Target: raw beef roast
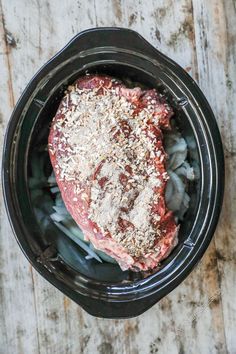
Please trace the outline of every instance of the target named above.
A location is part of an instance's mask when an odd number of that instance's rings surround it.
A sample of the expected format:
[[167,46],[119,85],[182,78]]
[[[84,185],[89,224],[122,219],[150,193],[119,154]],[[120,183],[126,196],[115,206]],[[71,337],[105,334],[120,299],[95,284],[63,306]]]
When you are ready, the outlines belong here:
[[84,233],[84,237],[92,242],[94,247],[106,253],[115,259],[123,270],[130,269],[136,271],[154,269],[161,260],[167,257],[177,242],[178,227],[175,222],[172,212],[167,210],[164,195],[166,183],[168,177],[165,167],[166,155],[163,148],[163,138],[162,129],[170,129],[169,120],[173,113],[163,97],[155,90],[142,90],[138,87],[130,89],[116,79],[106,76],[88,75],[77,80],[74,85],[69,87],[52,122],[49,137],[49,150],[51,162],[55,173],[57,182],[67,209]]

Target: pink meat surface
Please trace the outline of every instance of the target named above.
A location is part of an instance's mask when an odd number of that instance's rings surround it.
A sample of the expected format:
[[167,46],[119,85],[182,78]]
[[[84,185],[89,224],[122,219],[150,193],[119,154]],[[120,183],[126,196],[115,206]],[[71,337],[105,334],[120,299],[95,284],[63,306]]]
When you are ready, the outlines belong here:
[[[165,168],[166,155],[163,148],[163,140],[162,129],[170,129],[169,120],[173,113],[163,97],[155,90],[142,90],[138,88],[130,89],[116,79],[106,76],[88,75],[77,80],[64,97],[52,122],[48,142],[50,158],[61,194],[67,209],[73,218],[82,230],[86,239],[91,241],[95,248],[104,252],[115,259],[123,270],[145,271],[157,267],[160,261],[168,256],[177,243],[178,227],[175,222],[172,212],[167,209],[164,197],[165,188],[168,177]],[[90,125],[99,129],[99,123],[103,130],[107,120],[107,127],[109,135],[104,134],[104,145],[101,135],[97,134],[94,139],[93,133],[86,124],[91,119],[89,109],[98,115],[98,126]],[[109,94],[115,102],[112,107],[108,107]],[[82,160],[86,154],[91,157],[90,164]],[[100,149],[106,155],[100,158],[96,157]],[[92,139],[86,140],[86,135],[89,130]],[[110,143],[111,152],[107,154],[107,147]],[[128,156],[126,162],[121,162],[125,159],[124,152]],[[100,101],[106,106],[99,108]],[[86,103],[88,111],[82,107]],[[76,131],[78,131],[78,141],[76,141]],[[107,136],[111,140],[105,144]],[[140,156],[134,154],[140,150]],[[135,171],[139,171],[140,175],[135,175]],[[142,182],[136,182],[140,176]],[[95,153],[90,155],[93,148]],[[142,118],[145,122],[142,127]],[[148,151],[145,145],[150,146]],[[141,139],[146,141],[141,144]],[[120,158],[119,153],[124,154]],[[132,144],[136,144],[134,149]]]

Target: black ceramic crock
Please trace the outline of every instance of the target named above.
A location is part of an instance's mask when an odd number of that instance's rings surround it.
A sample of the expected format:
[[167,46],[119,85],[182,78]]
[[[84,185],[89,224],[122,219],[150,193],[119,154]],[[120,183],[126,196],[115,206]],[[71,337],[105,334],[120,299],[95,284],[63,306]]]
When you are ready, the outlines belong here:
[[[212,238],[218,220],[222,202],[224,178],[224,164],[221,140],[216,121],[207,101],[195,82],[181,67],[153,47],[136,32],[120,28],[97,28],[84,31],[73,38],[65,47],[40,69],[30,82],[19,100],[12,115],[6,132],[3,156],[3,190],[8,215],[17,240],[25,255],[39,273],[56,287],[76,302],[92,315],[108,318],[126,318],[141,314],[180,284],[203,255]],[[189,147],[200,170],[199,178],[190,188],[191,199],[189,209],[181,225],[178,245],[168,258],[163,262],[159,271],[149,275],[140,273],[122,272],[117,265],[105,263],[99,264],[93,260],[84,262],[84,254],[75,244],[61,234],[59,230],[52,224],[47,233],[43,232],[33,209],[28,186],[30,171],[31,154],[35,147],[46,144],[49,124],[56,111],[65,88],[86,72],[97,73],[104,73],[138,82],[148,87],[155,88],[164,93],[175,111],[175,119],[181,132],[189,143]],[[74,257],[77,252],[78,258]]]

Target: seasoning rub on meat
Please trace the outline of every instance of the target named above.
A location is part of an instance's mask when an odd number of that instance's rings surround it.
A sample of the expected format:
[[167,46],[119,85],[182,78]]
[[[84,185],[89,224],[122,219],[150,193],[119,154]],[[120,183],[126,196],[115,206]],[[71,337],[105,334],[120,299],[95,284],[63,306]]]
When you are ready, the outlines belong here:
[[69,87],[52,122],[49,137],[49,152],[51,161],[62,197],[68,210],[83,232],[85,238],[91,241],[96,248],[115,258],[123,270],[130,269],[136,271],[154,269],[162,259],[166,258],[177,243],[178,227],[175,222],[172,212],[167,209],[164,197],[165,188],[168,177],[165,167],[166,155],[163,146],[163,138],[162,129],[170,129],[169,120],[173,113],[171,108],[156,90],[142,90],[138,87],[130,89],[116,79],[106,76],[88,75],[77,80],[75,84]]

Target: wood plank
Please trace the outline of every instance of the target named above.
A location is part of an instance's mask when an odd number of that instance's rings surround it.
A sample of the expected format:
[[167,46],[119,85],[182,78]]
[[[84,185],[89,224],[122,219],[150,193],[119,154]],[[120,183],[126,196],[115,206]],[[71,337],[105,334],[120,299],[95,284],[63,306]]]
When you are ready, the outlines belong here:
[[[23,353],[27,351],[31,353],[38,353],[38,345],[37,322],[35,311],[34,293],[32,291],[32,279],[29,270],[29,264],[21,252],[16,243],[9,224],[3,204],[2,194],[0,194],[0,231],[1,235],[0,240],[0,333],[0,353],[6,354],[14,352],[19,353]],[[6,27],[3,15],[2,5],[0,1],[0,57],[1,79],[0,102],[1,102],[0,111],[0,126],[1,130],[0,141],[1,153],[2,155],[3,137],[2,133],[5,128],[11,112],[15,103],[14,94],[12,90],[13,83],[12,68],[12,45],[15,46],[11,41],[12,38]]]
[[209,100],[216,115],[223,139],[225,152],[226,174],[226,179],[224,205],[219,226],[216,233],[215,241],[217,249],[217,262],[219,270],[220,287],[223,309],[223,317],[222,326],[224,323],[227,348],[229,353],[234,353],[236,348],[235,328],[236,318],[236,307],[235,302],[236,290],[235,286],[236,280],[235,245],[234,239],[236,232],[236,222],[235,218],[236,204],[236,194],[235,190],[236,176],[236,121],[235,117],[236,105],[235,97],[236,89],[235,81],[236,71],[236,24],[235,20],[236,12],[236,8],[235,1],[217,1],[215,0],[207,3],[200,1],[194,3],[195,22],[198,33],[197,49],[199,66],[199,78],[200,84]]
[[[179,287],[171,294],[167,298],[170,304],[171,310],[174,315],[174,326],[179,336],[180,348],[188,348],[188,351],[194,353],[198,351],[207,352],[217,352],[218,348],[224,347],[224,332],[215,328],[212,329],[212,316],[216,317],[219,323],[221,319],[221,306],[220,302],[214,309],[209,308],[208,303],[214,297],[218,298],[219,286],[217,282],[218,273],[217,264],[211,261],[215,258],[215,248],[213,244],[211,248],[207,253],[202,262],[200,267]],[[160,31],[160,35],[161,41],[159,45],[162,51],[178,62],[182,66],[196,79],[198,79],[198,73],[197,58],[195,48],[195,30],[193,25],[192,4],[191,2],[179,5],[179,11],[169,2],[165,2],[166,7],[158,2],[158,6],[157,11],[154,11],[156,18],[161,19],[161,27],[166,31]],[[208,279],[213,278],[215,282],[208,283],[203,276],[208,270]],[[188,326],[191,326],[191,331],[187,331]],[[148,39],[153,42],[151,36]],[[209,267],[212,262],[213,267]],[[158,21],[156,25],[158,29]]]
[[[68,42],[74,34],[90,26],[89,21],[85,16],[86,24],[84,21],[84,10],[80,11],[80,2],[75,9],[72,0],[69,6],[63,5],[58,7],[56,0],[51,7],[51,3],[35,1],[35,2],[22,1],[21,6],[25,9],[24,16],[17,17],[17,21],[12,22],[12,14],[17,12],[16,2],[4,2],[3,5],[5,17],[5,21],[14,37],[17,44],[11,54],[14,81],[13,86],[15,97],[18,98],[27,83],[38,68]],[[25,259],[22,255],[16,257],[16,259],[23,259],[27,266],[27,270],[32,283],[31,288],[27,293],[36,301],[37,307],[37,314],[26,313],[38,323],[34,327],[38,332],[39,347],[36,352],[41,353],[50,353],[54,352],[59,353],[71,353],[80,352],[84,344],[83,335],[81,336],[81,340],[75,340],[71,341],[71,338],[77,338],[81,332],[81,326],[77,312],[78,305],[73,304],[73,311],[70,312],[71,317],[67,316],[68,308],[71,302],[58,291],[50,285],[30,267]],[[66,33],[61,25],[61,21],[51,20],[65,17],[72,19]],[[86,5],[86,12],[89,20],[93,14],[93,1],[90,1],[91,7],[88,1]],[[24,353],[33,353],[32,347],[28,348],[24,346]],[[11,302],[12,309],[17,307],[17,299]],[[22,317],[23,311],[23,305],[19,309],[19,313]],[[14,243],[14,248],[19,252],[18,246]],[[7,339],[7,344],[13,349],[14,348]],[[17,353],[21,347],[15,347]],[[7,267],[13,267],[10,263]],[[9,273],[6,268],[5,274]],[[14,274],[11,279],[14,280]],[[19,336],[16,335],[16,341]],[[36,340],[33,341],[37,344]]]

